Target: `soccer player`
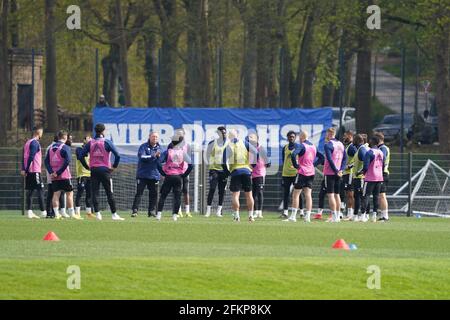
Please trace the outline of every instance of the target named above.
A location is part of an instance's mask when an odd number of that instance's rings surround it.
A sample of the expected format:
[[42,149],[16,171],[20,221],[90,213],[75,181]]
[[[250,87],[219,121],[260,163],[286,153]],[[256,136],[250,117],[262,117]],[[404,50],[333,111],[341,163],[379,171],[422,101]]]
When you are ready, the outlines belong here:
[[[47,183],[47,195],[46,202],[47,218],[51,218],[51,219],[55,218],[55,212],[53,211],[53,207],[52,203],[53,197],[54,192],[52,186],[52,180],[51,176],[46,169]],[[60,193],[59,203],[60,209],[60,213],[63,218],[69,218],[71,217],[66,214],[65,193],[63,192]],[[53,144],[53,143],[58,142],[58,136],[57,133],[54,137],[53,142],[46,148],[45,155],[47,155],[49,151]]]
[[[305,222],[311,222],[312,198],[312,188],[315,174],[315,170],[317,150],[314,144],[311,143],[308,139],[308,135],[304,130],[300,134],[300,143],[298,148],[291,154],[291,158],[293,165],[298,171],[294,184],[294,191],[292,197],[292,212],[288,221],[296,222],[296,218],[299,205],[299,198],[301,193],[303,192],[305,199],[306,211]],[[298,164],[297,161],[297,156],[298,158]]]
[[354,164],[353,171],[355,175],[353,179],[354,200],[354,216],[352,220],[356,222],[363,221],[363,216],[361,216],[361,212],[365,212],[363,193],[364,175],[362,171],[363,169],[365,156],[369,148],[364,142],[364,137],[360,134],[354,135],[354,144],[357,150],[356,154],[354,157]]
[[168,147],[167,150],[162,153],[158,162],[158,169],[161,175],[165,177],[161,188],[157,211],[156,220],[161,221],[165,200],[172,190],[174,196],[172,216],[174,221],[177,221],[181,203],[181,198],[183,179],[190,174],[193,167],[190,156],[186,151],[181,142],[183,141],[180,131],[177,131],[173,137],[171,142]]
[[[85,145],[92,139],[90,135],[84,137],[82,146],[77,148],[75,152],[76,154],[76,164],[77,186],[77,192],[75,200],[75,208],[77,216],[81,216],[81,200],[84,193],[85,193],[85,202],[87,217],[92,218],[96,217],[92,214],[91,203],[91,175],[90,170],[88,170],[81,164],[82,152]],[[83,159],[87,164],[89,161],[89,154]]]
[[297,134],[293,131],[289,131],[287,134],[288,144],[285,145],[283,149],[282,156],[283,167],[282,172],[283,201],[283,212],[281,216],[283,218],[288,218],[289,216],[289,196],[291,192],[291,187],[295,182],[296,177],[297,173],[297,169],[293,165],[291,156],[295,149],[296,149],[300,146],[296,142]]
[[[99,122],[95,127],[95,137],[92,139],[84,146],[80,156],[80,159],[82,166],[91,171],[92,202],[97,221],[103,219],[99,207],[98,200],[100,188],[100,184],[102,184],[105,190],[108,202],[112,215],[112,220],[119,221],[125,220],[117,214],[117,210],[113,192],[113,184],[111,175],[118,166],[120,161],[120,156],[112,141],[108,140],[104,138],[105,125]],[[110,158],[112,152],[114,156],[114,164],[111,166]],[[89,165],[86,163],[85,158],[89,153]]]
[[357,151],[357,150],[353,143],[353,134],[350,130],[344,133],[344,143],[345,149],[347,156],[347,164],[345,169],[343,173],[343,190],[345,193],[345,199],[347,210],[347,220],[353,220],[354,216],[354,195],[352,182],[354,173],[353,174],[354,157]]
[[262,210],[263,204],[263,192],[265,183],[266,169],[270,167],[271,165],[270,161],[267,155],[266,149],[258,143],[258,136],[255,132],[251,132],[248,137],[248,142],[256,149],[257,153],[257,159],[250,159],[251,163],[256,163],[252,170],[252,195],[254,199],[254,218],[263,218]]
[[389,177],[390,149],[384,143],[384,134],[378,131],[375,135],[380,139],[380,143],[379,148],[383,153],[384,157],[384,164],[383,181],[380,192],[380,205],[381,215],[380,221],[389,221],[388,207],[388,203],[386,195],[388,185],[389,181]]
[[64,191],[66,195],[68,211],[69,217],[79,220],[81,218],[75,214],[73,203],[73,187],[71,181],[70,165],[71,159],[71,151],[70,146],[66,145],[69,135],[67,131],[61,130],[58,134],[58,141],[53,144],[46,155],[45,162],[46,168],[51,177],[52,181],[53,196],[52,201],[53,210],[55,214],[55,219],[61,219],[62,217],[59,211],[60,202],[59,199],[62,191]]
[[230,190],[232,193],[232,201],[233,217],[234,221],[239,222],[240,220],[240,207],[239,198],[241,190],[244,190],[249,217],[249,223],[254,221],[253,211],[254,209],[254,200],[252,194],[252,183],[251,176],[253,167],[250,162],[251,158],[256,160],[257,154],[257,150],[247,141],[243,141],[238,137],[237,130],[233,129],[229,133],[229,144],[224,153],[223,168],[226,172],[228,170],[227,163],[229,166],[229,170],[231,178],[230,185]]
[[[185,206],[185,213],[186,217],[191,218],[192,216],[190,212],[190,207],[189,184],[189,174],[183,176],[182,192],[183,196],[183,202]],[[191,159],[191,151],[189,146],[184,139],[185,137],[185,130],[182,128],[176,130],[175,135],[179,137],[179,140],[180,146],[186,154],[188,154]],[[188,162],[185,162],[184,169],[186,171],[188,166]],[[179,216],[183,217],[182,211],[180,205]]]
[[373,197],[373,211],[371,219],[373,222],[377,222],[377,214],[379,202],[379,196],[381,188],[383,182],[384,162],[384,156],[382,151],[378,147],[380,143],[380,139],[376,136],[372,136],[370,140],[370,150],[366,154],[364,158],[364,163],[363,172],[365,176],[363,195],[365,201],[365,205],[366,211],[362,221],[367,221],[368,219],[369,209],[368,204],[370,199],[370,195],[374,196]]
[[226,187],[228,180],[227,172],[222,168],[223,156],[224,150],[228,145],[226,128],[222,126],[217,128],[218,139],[209,142],[206,153],[206,159],[208,160],[209,170],[209,190],[207,198],[207,207],[205,217],[209,217],[211,214],[211,207],[215,192],[218,186],[218,194],[219,196],[216,214],[218,217],[222,217],[222,211]]
[[158,163],[162,150],[159,144],[159,134],[156,132],[150,132],[148,141],[140,146],[138,153],[138,165],[136,174],[137,188],[132,207],[132,212],[131,217],[136,217],[138,214],[138,208],[144,191],[147,187],[149,191],[148,217],[157,216],[154,212],[157,200],[157,195],[160,178],[160,174],[158,170]]
[[332,213],[332,222],[340,222],[340,181],[347,162],[347,155],[343,144],[335,138],[336,132],[334,128],[329,128],[327,131],[327,136],[328,142],[324,145],[325,158],[324,173],[326,181],[325,181],[330,209]]
[[42,157],[42,150],[39,141],[42,137],[43,133],[43,127],[35,127],[33,130],[33,136],[25,144],[23,150],[23,160],[21,174],[25,179],[27,217],[30,219],[39,219],[40,217],[34,214],[32,210],[32,200],[34,191],[37,191],[39,203],[39,207],[41,211],[41,217],[45,218],[48,215],[44,205],[44,195],[43,190],[44,186],[41,175]]

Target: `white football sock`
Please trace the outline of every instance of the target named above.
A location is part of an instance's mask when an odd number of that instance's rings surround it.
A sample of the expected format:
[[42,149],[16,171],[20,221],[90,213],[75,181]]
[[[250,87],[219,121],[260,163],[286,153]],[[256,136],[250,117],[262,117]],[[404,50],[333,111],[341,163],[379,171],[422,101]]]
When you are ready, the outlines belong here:
[[42,217],[46,217],[47,215],[47,211],[45,210],[43,211],[41,211],[41,215]]
[[89,206],[88,208],[87,206],[86,211],[88,214],[92,213],[92,210]]
[[284,210],[283,213],[286,217],[287,216],[289,215],[289,211],[288,210]]
[[300,209],[300,216],[304,216],[304,209]]
[[188,214],[190,213],[190,205],[185,205],[185,213]]
[[290,219],[296,219],[296,217],[298,209],[293,208],[291,214]]
[[254,217],[254,211],[249,211],[249,217],[252,218]]
[[54,207],[53,210],[55,214],[55,216],[59,216],[60,215],[59,210],[59,208],[58,207]]
[[76,214],[79,215],[81,214],[81,207],[76,207],[75,210]]
[[222,212],[222,207],[224,207],[219,205],[217,208],[217,212],[220,213]]
[[75,214],[74,208],[68,208],[68,212],[69,216],[73,217]]
[[61,209],[61,213],[63,216],[66,215],[66,208],[61,208],[60,211]]
[[211,212],[211,206],[207,206],[206,213],[207,216],[209,216]]

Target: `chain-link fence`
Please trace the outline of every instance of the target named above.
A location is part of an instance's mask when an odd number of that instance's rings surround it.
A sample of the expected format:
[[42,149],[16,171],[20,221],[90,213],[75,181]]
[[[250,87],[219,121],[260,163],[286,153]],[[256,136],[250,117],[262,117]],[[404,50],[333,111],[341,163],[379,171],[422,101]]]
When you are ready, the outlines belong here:
[[[406,214],[450,215],[450,155],[444,154],[401,154],[393,153],[391,156],[388,195],[390,211],[394,213]],[[12,148],[0,148],[0,210],[23,210],[24,200],[24,182],[20,174],[22,149]],[[120,211],[130,211],[136,189],[136,163],[128,161],[123,161],[113,175],[115,198]],[[189,190],[191,211],[204,213],[206,208],[206,201],[209,188],[208,169],[206,164],[196,164],[190,175],[190,181]],[[281,169],[276,174],[267,176],[265,181],[264,198],[264,211],[279,211],[283,198]],[[314,208],[318,208],[318,196],[323,177],[320,167],[316,172],[313,189],[313,200]],[[231,211],[231,195],[227,186],[223,208],[225,213]],[[99,202],[102,209],[108,210],[105,193],[101,190]],[[144,194],[139,210],[146,213],[148,205],[148,196]],[[173,203],[173,199],[170,195],[166,201],[165,210],[171,210]],[[74,162],[71,166],[74,186],[76,186],[76,175]],[[217,205],[217,190],[213,203],[213,211]],[[241,196],[241,206],[245,211],[245,198]],[[45,182],[46,175],[42,174]],[[325,197],[325,208],[327,204]]]

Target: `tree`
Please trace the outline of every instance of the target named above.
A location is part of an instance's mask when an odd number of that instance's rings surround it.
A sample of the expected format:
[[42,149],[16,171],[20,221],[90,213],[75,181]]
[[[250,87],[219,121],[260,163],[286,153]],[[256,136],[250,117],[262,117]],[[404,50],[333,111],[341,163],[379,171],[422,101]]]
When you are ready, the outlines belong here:
[[9,0],[0,0],[0,13],[1,17],[0,22],[0,114],[3,116],[0,116],[0,146],[7,146],[7,139],[8,117],[5,115],[9,114],[10,101],[9,82],[8,59],[8,22]]
[[120,54],[119,57],[120,72],[124,91],[125,99],[125,106],[132,106],[132,98],[131,91],[128,74],[128,59],[127,54],[128,50],[127,43],[126,33],[124,29],[124,24],[122,16],[121,0],[115,0],[116,17],[117,39]]
[[159,18],[161,27],[161,39],[160,86],[159,90],[160,94],[160,107],[174,107],[176,104],[176,97],[177,55],[178,43],[180,32],[177,22],[177,0],[154,0],[154,4],[155,10]]
[[55,22],[55,17],[54,13],[56,1],[54,0],[45,0],[45,39],[46,61],[45,86],[46,118],[47,130],[51,132],[56,132],[59,128],[58,110],[57,101],[56,60]]

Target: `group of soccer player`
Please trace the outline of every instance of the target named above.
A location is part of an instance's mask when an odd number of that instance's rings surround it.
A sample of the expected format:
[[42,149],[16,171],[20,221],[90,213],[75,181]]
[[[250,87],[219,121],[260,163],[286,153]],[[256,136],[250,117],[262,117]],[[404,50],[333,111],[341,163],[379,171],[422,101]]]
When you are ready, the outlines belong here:
[[[311,222],[313,183],[317,166],[322,165],[324,177],[319,194],[319,212],[312,219],[321,219],[326,194],[332,215],[329,221],[340,222],[343,217],[341,209],[346,202],[347,220],[367,222],[369,218],[370,209],[369,200],[373,195],[372,220],[376,221],[378,208],[382,209],[380,220],[389,220],[386,190],[389,174],[389,148],[385,145],[382,133],[375,133],[367,142],[367,135],[345,132],[343,143],[336,139],[335,129],[330,127],[327,131],[324,155],[317,151],[316,145],[309,141],[307,132],[288,132],[287,137],[288,142],[282,151],[283,221],[296,222],[298,212],[307,222]],[[124,220],[118,213],[113,191],[112,173],[119,165],[120,155],[113,143],[104,137],[105,126],[100,123],[95,126],[95,137],[86,136],[81,147],[76,149],[77,194],[75,200],[70,167],[72,136],[66,131],[60,130],[45,152],[45,168],[47,172],[47,206],[44,205],[44,185],[41,175],[42,153],[39,141],[43,134],[43,128],[33,128],[33,137],[24,145],[22,171],[26,184],[26,209],[28,218],[69,218],[81,220],[81,200],[84,193],[87,218],[103,219],[98,204],[100,185],[104,187],[113,220]],[[233,219],[240,222],[240,192],[244,191],[249,222],[253,222],[257,218],[263,218],[263,195],[267,168],[271,166],[270,160],[255,131],[251,131],[245,139],[240,138],[236,129],[228,131],[222,126],[217,128],[217,138],[208,143],[204,159],[209,168],[209,190],[205,217],[210,217],[214,195],[218,189],[218,203],[216,216],[221,217],[228,179],[232,201]],[[189,175],[193,168],[191,151],[184,138],[184,129],[177,129],[168,147],[164,151],[159,143],[159,134],[151,131],[147,142],[141,145],[138,152],[138,163],[136,175],[136,191],[132,207],[131,217],[137,217],[142,196],[147,187],[149,191],[148,216],[161,220],[165,202],[168,196],[173,193],[172,217],[175,222],[182,215],[181,204],[183,196],[186,217],[191,217],[189,206]],[[36,216],[32,210],[32,198],[36,190],[42,215]],[[111,154],[115,159],[111,164]],[[159,189],[160,179],[163,183]],[[302,204],[305,200],[305,210]]]

